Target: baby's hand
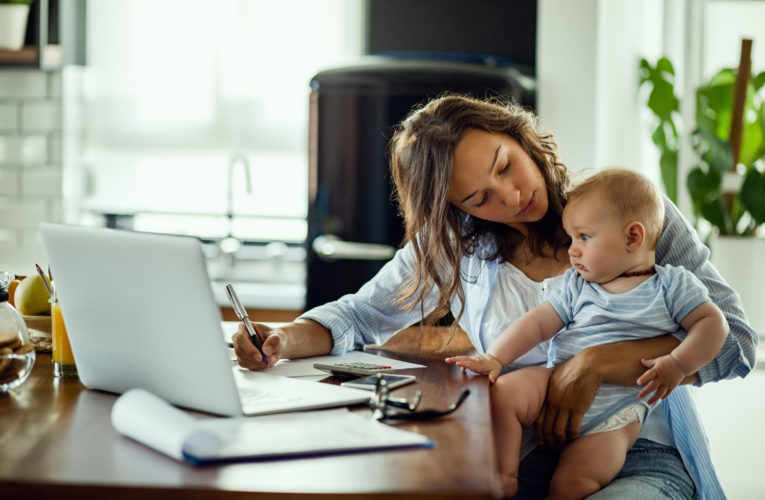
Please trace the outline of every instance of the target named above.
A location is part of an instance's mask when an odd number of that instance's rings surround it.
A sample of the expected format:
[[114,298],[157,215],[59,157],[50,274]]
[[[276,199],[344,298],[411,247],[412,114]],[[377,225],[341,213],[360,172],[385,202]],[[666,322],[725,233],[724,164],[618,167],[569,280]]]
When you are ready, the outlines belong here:
[[662,400],[666,399],[675,387],[682,381],[686,374],[674,358],[674,357],[668,354],[654,359],[641,359],[641,363],[648,369],[637,380],[638,385],[645,385],[638,395],[640,399],[653,392],[653,396],[647,401],[650,406],[660,399]]
[[477,373],[484,374],[488,374],[490,382],[494,384],[502,369],[502,364],[495,358],[488,354],[480,354],[473,356],[458,356],[446,358],[446,362],[462,367],[463,371],[469,369]]

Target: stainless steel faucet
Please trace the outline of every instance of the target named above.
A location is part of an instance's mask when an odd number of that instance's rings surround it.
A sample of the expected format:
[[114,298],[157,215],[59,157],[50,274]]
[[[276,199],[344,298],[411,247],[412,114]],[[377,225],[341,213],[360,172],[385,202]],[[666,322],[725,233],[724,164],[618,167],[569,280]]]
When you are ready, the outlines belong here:
[[242,165],[245,175],[245,185],[247,193],[252,193],[252,187],[250,166],[246,156],[241,153],[235,153],[231,158],[228,165],[227,176],[227,207],[226,214],[228,227],[227,228],[227,235],[219,242],[219,248],[222,253],[227,256],[227,269],[230,270],[233,265],[233,260],[234,254],[238,251],[241,246],[241,241],[233,235],[233,218],[234,214],[233,203],[234,173],[237,165]]
[[246,190],[248,194],[252,192],[250,167],[246,156],[240,153],[235,153],[231,158],[228,166],[227,179],[227,216],[229,220],[229,235],[231,235],[231,221],[233,217],[233,178],[235,167],[239,164],[243,165],[246,181]]

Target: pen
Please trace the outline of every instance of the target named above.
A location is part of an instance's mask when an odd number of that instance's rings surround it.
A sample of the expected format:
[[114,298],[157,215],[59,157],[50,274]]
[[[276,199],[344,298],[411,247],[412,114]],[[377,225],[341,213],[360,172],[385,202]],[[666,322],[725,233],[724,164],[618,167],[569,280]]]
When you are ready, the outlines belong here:
[[243,323],[251,341],[259,351],[266,365],[269,361],[263,352],[261,341],[251,322],[245,309],[234,289],[232,284],[228,283],[225,287],[226,294],[233,307],[235,314]]

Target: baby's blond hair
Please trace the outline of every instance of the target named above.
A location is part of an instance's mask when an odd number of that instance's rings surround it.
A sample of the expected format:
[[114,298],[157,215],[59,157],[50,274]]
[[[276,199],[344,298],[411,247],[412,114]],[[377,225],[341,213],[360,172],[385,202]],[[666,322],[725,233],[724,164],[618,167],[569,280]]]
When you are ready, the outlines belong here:
[[663,227],[664,211],[664,204],[662,198],[654,184],[639,173],[624,168],[610,168],[598,172],[577,185],[568,193],[568,203],[592,193],[597,193],[603,195],[603,199],[611,206],[615,214],[625,224],[631,221],[640,221],[646,229],[646,240],[650,250],[655,250]]

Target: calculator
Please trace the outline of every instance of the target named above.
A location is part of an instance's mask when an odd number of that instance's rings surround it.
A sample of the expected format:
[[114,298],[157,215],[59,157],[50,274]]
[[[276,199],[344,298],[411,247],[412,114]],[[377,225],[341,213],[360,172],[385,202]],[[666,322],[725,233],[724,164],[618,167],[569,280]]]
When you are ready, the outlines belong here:
[[349,362],[327,363],[323,363],[315,362],[312,367],[320,370],[328,372],[335,376],[347,378],[354,377],[358,377],[376,374],[376,373],[392,371],[392,367],[388,365],[362,362]]

